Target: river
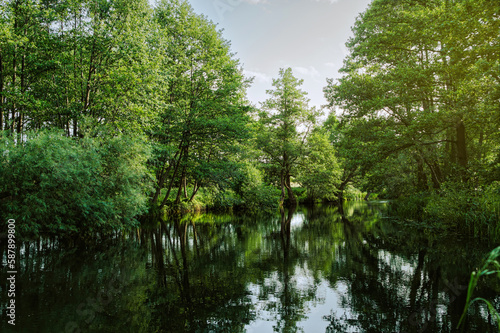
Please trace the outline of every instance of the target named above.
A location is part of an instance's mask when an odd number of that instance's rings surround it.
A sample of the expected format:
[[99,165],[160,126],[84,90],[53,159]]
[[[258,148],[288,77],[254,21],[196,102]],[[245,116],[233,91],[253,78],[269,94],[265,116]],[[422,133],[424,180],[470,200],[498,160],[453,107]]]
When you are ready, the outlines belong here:
[[[494,244],[484,244],[458,234],[447,234],[431,229],[422,230],[395,222],[387,216],[387,202],[354,202],[345,204],[342,212],[335,206],[300,207],[270,216],[252,217],[236,214],[189,214],[170,221],[151,221],[148,226],[134,232],[80,242],[43,238],[18,243],[19,266],[16,281],[16,327],[8,326],[5,311],[8,302],[6,292],[6,243],[2,242],[2,289],[0,300],[2,315],[1,332],[250,332],[454,332],[464,306],[470,274]],[[485,307],[478,303],[470,309],[465,332],[499,332]],[[477,294],[493,300],[498,307],[500,296],[484,284]]]

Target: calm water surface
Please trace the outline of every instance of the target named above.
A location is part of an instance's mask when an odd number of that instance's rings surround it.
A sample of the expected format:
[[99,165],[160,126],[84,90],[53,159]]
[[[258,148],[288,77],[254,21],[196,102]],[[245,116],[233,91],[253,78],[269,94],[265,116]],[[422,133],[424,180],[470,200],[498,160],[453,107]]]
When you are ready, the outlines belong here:
[[[269,217],[254,218],[225,214],[186,215],[176,221],[152,222],[151,226],[130,234],[84,244],[70,244],[43,238],[30,242],[18,243],[19,266],[16,284],[16,329],[6,324],[5,308],[7,304],[5,239],[1,241],[2,268],[0,306],[2,313],[1,332],[329,332],[454,332],[465,302],[467,285],[471,270],[480,264],[482,258],[496,244],[481,244],[456,235],[445,236],[431,230],[424,232],[396,224],[386,217],[386,203],[351,203],[344,206],[343,212],[332,206],[306,208],[302,207]],[[465,332],[499,332],[485,308],[478,305],[471,309]],[[484,286],[478,294],[494,300],[496,307],[500,305],[499,292]]]

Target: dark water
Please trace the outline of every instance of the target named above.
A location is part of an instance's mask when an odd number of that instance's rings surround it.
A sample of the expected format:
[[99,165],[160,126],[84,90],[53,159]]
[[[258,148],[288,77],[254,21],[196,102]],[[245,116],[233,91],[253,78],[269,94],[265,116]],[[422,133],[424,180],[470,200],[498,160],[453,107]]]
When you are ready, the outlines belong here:
[[[494,244],[480,244],[459,236],[445,236],[432,231],[418,231],[399,225],[384,217],[386,206],[382,203],[353,203],[345,206],[343,216],[336,207],[301,208],[266,218],[252,218],[233,215],[188,215],[177,221],[159,222],[138,232],[84,245],[62,244],[56,240],[44,239],[18,244],[20,258],[16,284],[16,329],[6,323],[5,308],[7,304],[5,240],[1,245],[2,266],[0,305],[2,312],[1,332],[323,332],[454,332],[465,302],[466,288],[471,271]],[[465,332],[493,332],[498,331],[482,304],[471,308]],[[496,306],[500,304],[498,293],[484,285],[478,294],[493,299]]]

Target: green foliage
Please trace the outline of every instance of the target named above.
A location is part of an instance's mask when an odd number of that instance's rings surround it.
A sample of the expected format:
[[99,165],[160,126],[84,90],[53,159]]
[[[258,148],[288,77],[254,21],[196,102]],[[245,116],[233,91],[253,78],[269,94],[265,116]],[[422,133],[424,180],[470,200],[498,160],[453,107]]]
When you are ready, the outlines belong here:
[[19,222],[19,230],[22,234],[45,232],[68,234],[100,232],[104,233],[113,230],[136,225],[136,217],[146,211],[146,194],[148,181],[145,163],[149,153],[142,139],[137,137],[119,136],[112,138],[96,138],[74,139],[66,137],[59,131],[47,131],[32,135],[22,144],[15,144],[13,140],[2,137],[0,163],[0,192],[3,198],[0,202],[3,219],[12,218]]
[[[330,80],[324,92],[332,107],[337,106],[344,111],[340,121],[341,135],[337,137],[340,143],[339,156],[347,156],[343,164],[355,164],[362,175],[367,171],[377,178],[367,185],[373,190],[383,178],[397,178],[386,186],[387,191],[396,195],[408,195],[412,192],[439,189],[443,182],[454,180],[466,181],[480,170],[488,170],[499,144],[497,132],[499,96],[495,87],[499,86],[498,33],[500,27],[498,2],[484,0],[473,2],[468,0],[454,1],[437,0],[428,3],[385,0],[372,1],[366,12],[360,15],[353,28],[354,36],[346,43],[351,52],[340,71],[346,74],[336,82]],[[422,27],[416,30],[409,27]]]
[[[249,107],[243,96],[248,82],[243,75],[238,61],[230,51],[229,45],[215,25],[204,17],[196,14],[186,1],[166,0],[160,2],[154,11],[154,19],[161,34],[172,38],[161,47],[166,56],[160,60],[165,73],[165,87],[157,94],[163,103],[157,109],[157,120],[148,133],[155,148],[150,164],[156,176],[155,188],[151,200],[152,206],[178,205],[182,200],[193,201],[198,194],[198,190],[205,187],[222,194],[217,201],[222,204],[223,193],[231,187],[231,183],[237,175],[237,167],[234,156],[239,154],[238,144],[248,138]],[[173,201],[169,201],[171,192],[176,193]],[[161,194],[166,191],[165,199],[159,200]],[[193,188],[192,193],[187,194],[187,188]]]
[[299,89],[303,82],[294,77],[291,68],[280,69],[278,78],[273,80],[273,89],[267,91],[269,97],[262,105],[262,110],[259,114],[259,122],[261,126],[257,139],[259,146],[264,154],[263,159],[270,166],[268,170],[272,171],[274,180],[280,187],[282,195],[279,201],[283,204],[286,192],[291,205],[296,205],[296,199],[291,188],[291,182],[292,174],[297,172],[298,161],[304,153],[306,141],[318,114],[314,108],[309,108],[308,104],[307,93]]
[[438,193],[432,193],[424,210],[424,218],[438,221],[449,227],[456,228],[469,231],[472,235],[489,234],[496,237],[500,236],[500,194],[498,191],[500,187],[498,183],[494,183],[486,187],[471,188],[470,184],[452,183],[447,183],[442,186],[442,190]]
[[476,271],[471,273],[471,277],[469,282],[466,303],[462,314],[459,321],[457,328],[459,328],[464,321],[468,310],[474,302],[484,302],[487,306],[490,313],[497,323],[499,332],[500,332],[500,316],[499,312],[495,308],[491,301],[481,297],[477,297],[473,299],[471,299],[478,284],[481,278],[485,279],[490,276],[496,276],[500,280],[500,265],[499,261],[500,255],[500,247],[497,247],[489,253],[481,268]]
[[468,233],[475,236],[486,236],[494,239],[500,237],[500,185],[496,182],[488,186],[473,188],[468,183],[448,182],[443,184],[439,191],[425,192],[416,193],[412,195],[399,198],[392,203],[391,208],[391,213],[404,219],[423,221],[429,224],[436,225],[451,230],[457,230]]
[[348,185],[345,192],[344,197],[345,200],[352,201],[356,201],[363,200],[365,197],[367,193],[360,190],[351,185]]
[[263,172],[254,165],[250,163],[244,163],[240,169],[240,175],[238,181],[235,185],[234,189],[241,199],[241,201],[234,206],[239,206],[252,212],[266,211],[269,212],[274,211],[278,208],[280,191],[273,186],[265,184]]
[[231,209],[236,206],[238,206],[242,204],[242,200],[238,197],[238,195],[231,190],[226,190],[224,191],[220,191],[215,195],[213,203],[210,207],[216,210],[227,210]]
[[311,199],[307,194],[307,189],[302,187],[292,187],[294,194],[297,198],[298,202],[303,203],[310,203],[314,202],[314,199]]
[[393,210],[409,219],[422,219],[430,223],[437,222],[448,227],[466,229],[475,234],[486,232],[498,235],[498,197],[494,192],[492,182],[497,181],[498,129],[500,97],[498,93],[500,62],[498,55],[500,20],[498,2],[486,0],[474,1],[469,0],[451,1],[439,0],[428,2],[394,0],[375,0],[357,20],[353,29],[354,36],[346,44],[350,51],[341,70],[345,75],[336,82],[330,79],[324,91],[331,108],[340,107],[343,111],[339,121],[333,117],[327,121],[332,141],[336,147],[342,172],[339,190],[340,196],[349,183],[363,177],[356,187],[373,192],[378,192],[389,198],[403,198],[394,203]]
[[335,149],[331,144],[329,140],[328,133],[324,130],[318,128],[312,132],[307,141],[305,151],[301,157],[300,163],[299,174],[297,181],[306,189],[308,198],[312,201],[317,199],[321,200],[332,201],[336,199],[336,193],[339,182],[340,172],[337,162]]
[[411,195],[399,198],[391,203],[390,210],[392,216],[398,216],[402,218],[407,219],[418,221],[422,220],[423,216],[424,209],[429,201],[429,197],[428,193],[418,192]]
[[279,206],[280,191],[275,187],[270,185],[261,184],[247,189],[244,196],[244,202],[243,204],[245,208],[252,212],[270,212],[275,211]]
[[155,99],[147,96],[159,86],[158,65],[162,56],[158,51],[163,41],[154,33],[157,29],[152,26],[151,9],[146,0],[113,0],[105,1],[67,0],[52,2],[36,1],[2,1],[0,9],[7,33],[0,33],[1,57],[0,93],[3,97],[0,101],[0,130],[8,128],[12,134],[43,128],[59,128],[74,136],[81,135],[80,123],[85,117],[95,125],[104,123],[111,124],[119,131],[140,131],[150,123]]

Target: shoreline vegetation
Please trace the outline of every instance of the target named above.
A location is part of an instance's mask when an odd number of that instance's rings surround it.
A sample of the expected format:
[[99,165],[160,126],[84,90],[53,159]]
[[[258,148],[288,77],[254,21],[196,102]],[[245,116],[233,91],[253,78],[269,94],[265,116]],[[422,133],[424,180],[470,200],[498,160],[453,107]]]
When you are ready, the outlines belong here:
[[[251,212],[276,212],[279,207],[304,203],[373,199],[393,199],[391,211],[403,221],[412,221],[478,237],[496,239],[500,236],[500,60],[499,52],[500,6],[496,1],[482,0],[415,2],[376,0],[357,18],[339,80],[329,79],[323,91],[329,104],[323,111],[309,106],[306,93],[290,68],[280,68],[265,101],[256,107],[246,99],[246,90],[254,79],[243,76],[243,67],[214,23],[195,13],[187,1],[163,0],[153,7],[146,0],[115,0],[101,1],[67,0],[54,3],[38,1],[5,1],[1,3],[0,27],[0,219],[16,219],[20,235],[54,234],[74,237],[138,227],[143,216],[204,209],[236,209]],[[0,224],[0,233],[6,230],[6,222]]]

